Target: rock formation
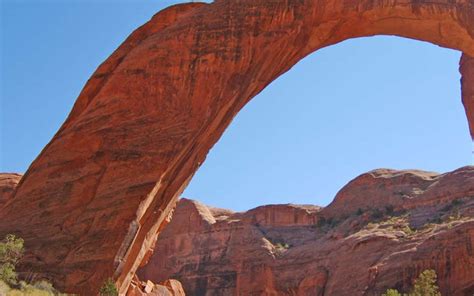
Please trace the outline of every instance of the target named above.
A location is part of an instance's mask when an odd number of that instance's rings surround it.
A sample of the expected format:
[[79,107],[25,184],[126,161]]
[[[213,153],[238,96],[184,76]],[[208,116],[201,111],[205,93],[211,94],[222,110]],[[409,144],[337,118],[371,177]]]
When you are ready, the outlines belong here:
[[166,280],[159,284],[155,284],[149,280],[146,282],[141,282],[136,276],[132,281],[130,286],[127,292],[127,296],[185,296],[185,293],[181,284],[179,281],[171,279],[172,280]]
[[[134,276],[127,291],[127,296],[186,296],[180,282],[173,279],[168,279],[158,284],[155,284],[149,280],[146,282],[142,282],[138,277]],[[11,173],[0,173],[0,207],[2,206],[12,199],[13,194],[22,176],[21,174]],[[19,275],[28,277],[30,276],[29,271],[25,272],[21,272]],[[166,222],[171,221],[167,217]],[[168,224],[164,223],[163,226]],[[148,258],[151,254],[150,251]]]
[[86,84],[66,121],[26,172],[12,200],[0,209],[0,235],[14,233],[24,238],[28,252],[23,267],[40,277],[50,278],[60,290],[87,295],[96,293],[104,280],[112,276],[124,294],[127,289],[135,271],[153,246],[159,231],[175,204],[177,198],[238,111],[257,93],[307,55],[319,49],[351,38],[376,35],[394,35],[426,41],[463,52],[461,68],[463,100],[473,136],[474,108],[473,84],[474,30],[474,6],[471,0],[438,1],[418,0],[394,1],[370,0],[353,1],[341,0],[289,0],[217,0],[211,4],[195,3],[172,6],[160,12],[130,35],[120,47],[99,67]]
[[20,174],[10,173],[0,173],[0,208],[2,208],[6,203],[8,201],[12,199],[14,192],[14,191],[22,176]]
[[282,205],[263,206],[243,213],[236,213],[207,207],[199,202],[186,199],[180,199],[173,219],[160,235],[154,254],[148,263],[138,271],[139,278],[157,281],[173,277],[181,281],[187,295],[375,295],[380,296],[388,287],[406,291],[421,271],[431,268],[437,271],[442,295],[461,296],[474,294],[474,167],[465,167],[449,173],[439,174],[417,171],[376,170],[360,176],[344,187],[328,207],[320,208],[312,206]]

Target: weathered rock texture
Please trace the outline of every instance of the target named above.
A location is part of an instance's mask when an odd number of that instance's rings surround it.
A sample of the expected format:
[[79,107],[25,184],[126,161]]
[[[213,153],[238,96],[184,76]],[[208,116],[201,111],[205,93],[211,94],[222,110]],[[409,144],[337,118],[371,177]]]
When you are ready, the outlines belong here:
[[146,282],[141,282],[136,276],[132,281],[127,292],[127,296],[185,296],[185,293],[181,284],[179,281],[171,279],[172,280],[166,280],[159,284],[155,284],[149,280]]
[[22,176],[20,174],[10,173],[0,173],[0,208],[4,206],[7,202],[7,201],[11,200],[14,193],[16,187],[20,180]]
[[474,8],[472,0],[392,0],[318,0],[217,0],[211,4],[196,3],[173,6],[160,12],[133,33],[96,71],[88,81],[64,124],[26,172],[11,202],[1,209],[0,236],[12,231],[25,239],[28,252],[23,268],[53,280],[60,290],[88,295],[94,294],[105,279],[112,276],[124,293],[141,261],[152,247],[162,223],[169,214],[181,192],[236,114],[251,98],[308,54],[349,38],[377,35],[396,35],[426,41],[463,52],[463,98],[471,128],[473,123],[472,60],[474,53]]
[[180,199],[173,219],[160,235],[154,254],[146,266],[137,271],[140,278],[158,281],[169,278],[177,278],[183,285],[187,295],[381,295],[388,287],[406,291],[421,271],[430,268],[435,269],[439,277],[438,283],[444,295],[474,295],[474,167],[466,167],[443,175],[418,171],[376,170],[360,176],[344,187],[330,205],[323,209],[312,206],[284,205],[262,206],[244,213],[236,213],[210,208],[198,202],[185,199]]

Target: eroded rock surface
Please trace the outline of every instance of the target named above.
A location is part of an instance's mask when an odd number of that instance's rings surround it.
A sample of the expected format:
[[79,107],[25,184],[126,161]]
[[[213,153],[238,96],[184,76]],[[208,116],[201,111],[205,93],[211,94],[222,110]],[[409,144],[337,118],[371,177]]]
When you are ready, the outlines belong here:
[[20,180],[22,176],[21,174],[11,173],[0,173],[0,208],[4,206],[8,200],[9,201],[12,198],[16,187]]
[[176,278],[183,284],[185,292],[189,295],[380,295],[389,287],[406,291],[421,271],[430,268],[436,270],[443,295],[473,295],[474,288],[474,167],[465,167],[449,173],[441,174],[417,171],[376,170],[360,176],[344,187],[328,207],[320,208],[314,206],[282,205],[263,206],[243,213],[238,213],[210,208],[196,201],[185,199],[179,201],[174,218],[160,235],[154,254],[146,266],[138,271],[139,278],[157,281],[169,278]]
[[129,296],[184,296],[186,295],[180,282],[176,280],[170,279],[164,281],[158,284],[154,284],[152,281],[148,280],[145,282],[140,281],[137,277],[134,277],[130,285],[126,295]]
[[27,171],[11,202],[0,209],[0,237],[11,232],[24,238],[27,251],[22,268],[39,277],[50,278],[60,290],[92,296],[107,278],[113,277],[122,293],[126,292],[135,271],[152,248],[158,234],[181,192],[234,117],[247,102],[275,79],[312,52],[350,38],[384,34],[401,36],[426,41],[463,52],[462,74],[463,100],[471,127],[473,122],[472,61],[474,54],[474,8],[472,0],[439,1],[425,0],[390,1],[376,0],[347,1],[343,0],[300,1],[260,0],[217,0],[211,4],[193,3],[173,6],[160,12],[136,31],[99,67],[86,84],[64,124]]

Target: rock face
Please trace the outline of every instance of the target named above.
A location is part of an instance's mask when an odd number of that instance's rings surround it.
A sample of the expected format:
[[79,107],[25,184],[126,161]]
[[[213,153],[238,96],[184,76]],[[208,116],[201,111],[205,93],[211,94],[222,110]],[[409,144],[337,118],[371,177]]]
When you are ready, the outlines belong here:
[[64,124],[26,172],[13,200],[0,210],[0,235],[14,233],[24,238],[28,252],[22,268],[42,277],[50,278],[60,290],[87,295],[96,293],[104,280],[113,276],[122,294],[127,290],[135,271],[152,248],[159,230],[173,208],[178,197],[207,154],[242,107],[261,90],[307,55],[317,50],[350,38],[377,35],[395,35],[426,41],[463,52],[462,73],[463,100],[474,137],[473,99],[474,7],[471,0],[440,1],[424,0],[391,1],[375,0],[320,0],[275,1],[263,0],[217,0],[210,4],[194,3],[172,6],[160,12],[130,35],[120,47],[99,67],[86,84]]
[[146,282],[141,282],[136,276],[132,281],[127,292],[127,296],[185,296],[185,293],[181,284],[179,281],[171,279],[172,280],[166,280],[159,284],[155,284],[149,280]]
[[12,199],[15,189],[20,180],[22,176],[23,175],[12,173],[0,173],[0,208],[2,208],[6,203],[8,201]]
[[474,140],[474,120],[470,120],[474,117],[474,59],[471,54],[471,56],[463,55],[460,62],[460,71],[462,75],[461,83],[462,87],[462,99],[466,112],[469,123],[470,130],[471,136]]
[[177,278],[183,284],[185,292],[189,295],[382,295],[389,287],[406,291],[421,271],[431,268],[436,270],[442,295],[473,295],[474,288],[474,167],[465,167],[449,173],[442,174],[414,171],[376,170],[360,176],[344,187],[328,207],[320,208],[312,206],[282,205],[263,206],[243,213],[238,213],[210,208],[196,201],[180,199],[173,219],[160,235],[154,254],[148,263],[138,271],[139,278],[157,281],[169,278]]

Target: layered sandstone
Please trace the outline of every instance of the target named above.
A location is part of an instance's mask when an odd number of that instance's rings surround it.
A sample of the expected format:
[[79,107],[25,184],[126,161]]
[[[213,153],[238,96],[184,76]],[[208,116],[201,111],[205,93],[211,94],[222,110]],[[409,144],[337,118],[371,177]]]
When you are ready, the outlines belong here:
[[380,295],[388,288],[396,288],[405,292],[422,270],[431,268],[437,271],[439,279],[438,283],[444,295],[473,295],[474,288],[474,167],[465,167],[446,174],[415,171],[376,170],[359,176],[343,188],[332,203],[326,208],[292,205],[273,205],[260,207],[243,213],[233,213],[229,211],[216,211],[196,201],[185,199],[180,199],[173,219],[160,235],[154,254],[146,266],[138,271],[139,278],[159,281],[169,278],[176,278],[183,284],[185,292],[190,295]]
[[463,100],[473,136],[473,107],[474,7],[471,0],[417,0],[395,1],[371,0],[351,1],[341,0],[301,1],[259,0],[217,0],[210,4],[194,3],[172,6],[160,12],[130,35],[120,47],[99,67],[86,84],[66,121],[26,172],[12,200],[0,209],[0,236],[12,232],[24,238],[27,251],[22,268],[38,276],[51,279],[60,290],[88,295],[95,294],[106,278],[113,277],[123,294],[127,289],[135,271],[152,248],[160,229],[173,208],[180,193],[239,110],[254,96],[307,55],[319,49],[351,38],[376,35],[394,35],[422,40],[463,52],[461,67]]

